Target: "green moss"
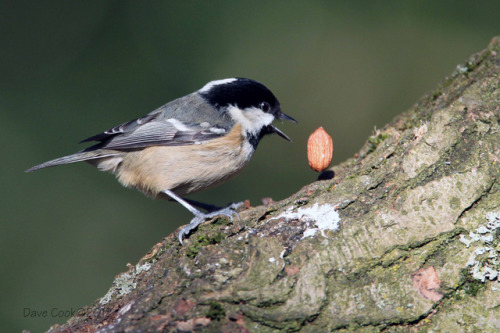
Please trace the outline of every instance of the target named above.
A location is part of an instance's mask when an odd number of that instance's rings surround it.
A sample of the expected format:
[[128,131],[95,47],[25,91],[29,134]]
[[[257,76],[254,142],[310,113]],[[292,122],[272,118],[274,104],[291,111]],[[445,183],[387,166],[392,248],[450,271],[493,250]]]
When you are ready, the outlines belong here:
[[467,314],[463,314],[462,316],[462,320],[466,327],[470,327],[477,323],[477,318],[476,318],[472,316]]
[[435,90],[432,94],[432,99],[434,100],[436,99],[443,94],[443,89],[441,88],[439,88]]
[[188,247],[186,251],[186,255],[190,258],[194,258],[199,252],[202,247],[205,246],[220,243],[225,237],[224,233],[217,232],[212,235],[201,235],[194,241],[192,245]]
[[452,209],[458,209],[456,208],[460,207],[460,203],[461,203],[459,198],[455,197],[453,197],[449,200],[449,204]]
[[199,247],[193,246],[188,248],[186,252],[186,256],[190,258],[194,258],[198,253],[199,251]]
[[209,224],[213,227],[215,226],[226,225],[230,225],[232,222],[232,220],[226,217],[218,217],[216,220]]
[[225,310],[221,304],[215,301],[210,302],[210,307],[206,314],[206,317],[210,318],[212,320],[220,320],[224,318],[226,313]]
[[485,284],[479,280],[472,278],[469,271],[465,269],[462,269],[460,275],[460,285],[462,285],[461,289],[468,295],[473,297],[477,295],[481,290],[485,288]]
[[387,134],[382,134],[382,133],[375,136],[371,136],[368,140],[369,148],[367,154],[369,154],[376,150],[376,149],[380,143],[387,139],[390,136]]

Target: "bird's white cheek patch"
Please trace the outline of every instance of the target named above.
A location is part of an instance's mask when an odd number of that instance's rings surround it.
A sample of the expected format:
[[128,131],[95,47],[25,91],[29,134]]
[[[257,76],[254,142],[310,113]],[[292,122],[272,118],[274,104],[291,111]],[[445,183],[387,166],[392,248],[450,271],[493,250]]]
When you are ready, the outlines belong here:
[[266,113],[261,110],[257,108],[249,108],[242,110],[235,106],[231,106],[227,109],[232,118],[243,127],[243,130],[250,133],[257,133],[263,128],[261,127],[269,125],[273,122],[274,118],[273,114]]

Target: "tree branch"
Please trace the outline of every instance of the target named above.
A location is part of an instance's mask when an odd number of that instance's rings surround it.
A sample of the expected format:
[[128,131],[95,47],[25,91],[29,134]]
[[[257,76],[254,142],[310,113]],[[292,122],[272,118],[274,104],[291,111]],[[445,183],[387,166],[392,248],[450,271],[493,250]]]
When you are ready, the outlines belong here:
[[108,294],[62,325],[52,327],[49,332],[121,332],[125,331],[275,332],[281,331],[324,332],[354,330],[368,332],[384,330],[399,331],[410,328],[453,332],[476,329],[484,332],[500,330],[499,264],[500,192],[499,180],[500,142],[500,38],[494,38],[487,48],[462,65],[433,92],[371,137],[356,157],[332,168],[335,178],[310,183],[288,199],[241,211],[241,220],[230,223],[224,218],[203,225],[180,247],[174,233],[164,239],[128,271],[117,276]]

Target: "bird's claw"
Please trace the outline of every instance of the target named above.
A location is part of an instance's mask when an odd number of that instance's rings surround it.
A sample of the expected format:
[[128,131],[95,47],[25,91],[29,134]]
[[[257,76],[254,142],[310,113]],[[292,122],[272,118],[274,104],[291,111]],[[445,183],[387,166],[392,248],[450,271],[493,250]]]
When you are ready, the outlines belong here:
[[200,213],[195,215],[188,225],[184,226],[179,232],[178,239],[181,245],[183,245],[183,238],[205,221],[221,215],[227,217],[233,222],[233,215],[236,215],[239,220],[241,218],[236,210],[244,203],[239,203],[234,203],[224,208],[208,213]]
[[195,216],[190,222],[189,224],[183,227],[180,231],[178,235],[178,239],[181,245],[183,245],[183,241],[184,235],[188,235],[191,231],[198,227],[198,225],[199,225],[205,221],[205,220],[206,219],[201,216]]

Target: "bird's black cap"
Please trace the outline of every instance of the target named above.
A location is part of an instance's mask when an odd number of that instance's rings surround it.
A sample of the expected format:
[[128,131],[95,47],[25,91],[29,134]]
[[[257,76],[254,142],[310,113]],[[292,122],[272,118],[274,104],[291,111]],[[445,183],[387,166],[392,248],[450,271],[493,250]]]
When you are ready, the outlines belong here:
[[252,107],[258,108],[262,102],[267,102],[271,107],[273,109],[279,108],[279,102],[272,92],[264,85],[256,81],[245,78],[236,78],[210,82],[198,92],[212,105],[216,107],[225,107],[229,105],[234,105],[241,109]]

